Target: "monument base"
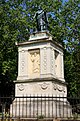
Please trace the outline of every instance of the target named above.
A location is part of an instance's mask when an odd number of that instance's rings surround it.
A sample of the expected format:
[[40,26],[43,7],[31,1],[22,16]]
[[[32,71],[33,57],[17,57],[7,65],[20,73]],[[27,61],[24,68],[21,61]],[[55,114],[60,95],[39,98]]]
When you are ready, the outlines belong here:
[[25,97],[21,98],[23,97],[20,98],[16,98],[13,102],[10,108],[10,115],[13,117],[28,118],[63,118],[72,117],[72,112],[70,104],[66,100],[65,98],[48,97]]
[[64,82],[59,81],[61,80],[54,80],[47,78],[46,80],[46,78],[43,80],[35,79],[35,82],[34,80],[30,81],[30,80],[23,83],[24,82],[17,82],[15,85],[15,99],[12,104],[10,108],[10,113],[13,117],[17,117],[32,118],[44,117],[48,118],[59,117],[71,117],[72,113],[71,112],[71,107],[69,103],[65,97],[67,97],[67,90],[66,83]]

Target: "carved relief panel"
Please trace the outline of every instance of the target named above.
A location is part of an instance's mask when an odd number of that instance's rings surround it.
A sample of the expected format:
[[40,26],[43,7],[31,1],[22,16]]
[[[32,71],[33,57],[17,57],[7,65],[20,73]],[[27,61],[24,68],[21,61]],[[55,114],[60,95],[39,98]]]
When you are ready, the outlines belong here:
[[34,49],[36,50],[29,50],[28,64],[28,69],[29,71],[28,70],[29,75],[34,74],[39,74],[40,72],[40,50],[38,49]]

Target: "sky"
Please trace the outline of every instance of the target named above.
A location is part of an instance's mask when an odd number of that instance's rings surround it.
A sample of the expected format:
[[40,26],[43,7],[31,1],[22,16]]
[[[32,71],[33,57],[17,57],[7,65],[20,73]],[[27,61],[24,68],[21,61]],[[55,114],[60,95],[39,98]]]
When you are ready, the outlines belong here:
[[63,0],[63,3],[70,1],[68,0]]

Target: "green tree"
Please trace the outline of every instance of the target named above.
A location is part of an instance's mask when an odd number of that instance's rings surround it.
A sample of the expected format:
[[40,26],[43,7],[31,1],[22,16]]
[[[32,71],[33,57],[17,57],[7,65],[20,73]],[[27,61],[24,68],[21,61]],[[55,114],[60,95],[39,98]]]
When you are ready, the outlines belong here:
[[68,0],[70,1],[66,2],[63,8],[62,12],[63,26],[66,28],[65,31],[64,39],[66,40],[66,51],[68,52],[65,52],[65,78],[68,83],[68,96],[74,96],[74,97],[78,95],[79,97],[80,91],[79,87],[80,85],[80,60],[79,62],[80,56],[80,44],[79,46],[80,40],[80,1],[78,0],[74,1],[76,0]]
[[4,1],[0,1],[0,32],[1,30],[0,35],[0,78],[1,76],[0,81],[0,91],[1,95],[9,96],[13,94],[10,93],[13,92],[14,88],[13,82],[16,78],[17,74],[17,47],[15,46],[15,42],[18,41],[25,41],[28,37],[28,28],[26,20],[27,18],[25,14],[24,10],[20,4],[22,3],[18,1],[14,1],[16,2],[9,0],[11,1],[2,0]]

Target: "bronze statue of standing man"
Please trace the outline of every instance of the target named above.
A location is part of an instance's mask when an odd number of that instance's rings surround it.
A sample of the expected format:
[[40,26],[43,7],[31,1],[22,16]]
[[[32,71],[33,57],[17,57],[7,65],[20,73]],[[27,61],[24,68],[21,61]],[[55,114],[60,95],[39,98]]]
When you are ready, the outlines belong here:
[[40,9],[36,12],[34,17],[36,18],[37,26],[37,31],[43,31],[48,29],[48,17],[46,12],[39,8]]

